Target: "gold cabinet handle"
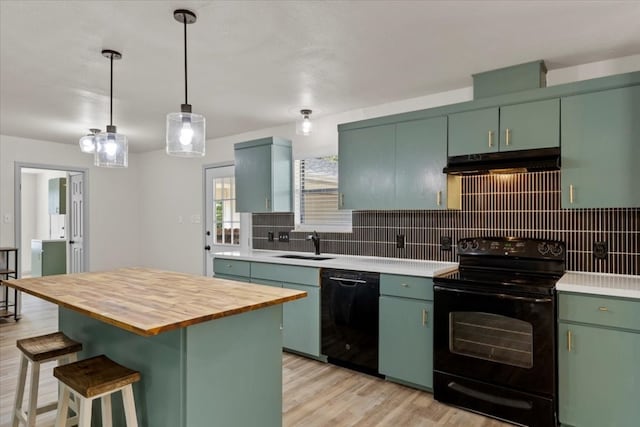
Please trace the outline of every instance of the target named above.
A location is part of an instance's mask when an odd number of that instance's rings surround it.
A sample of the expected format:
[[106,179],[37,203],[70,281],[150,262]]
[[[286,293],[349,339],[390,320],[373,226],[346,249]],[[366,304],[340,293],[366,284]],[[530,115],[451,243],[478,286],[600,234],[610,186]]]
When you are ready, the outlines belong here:
[[410,286],[408,284],[404,283],[402,283],[401,286],[405,288],[407,288]]
[[226,264],[227,269],[228,268],[232,268],[232,265],[230,264]]
[[267,209],[268,211],[269,207],[269,198],[267,197],[265,197],[265,209]]
[[441,204],[442,195],[442,191],[438,191],[437,194],[437,205],[440,206]]
[[428,311],[425,309],[423,309],[422,312],[422,325],[425,327],[428,321]]
[[567,332],[567,348],[568,352],[571,352],[572,350],[572,332],[573,331],[569,330]]
[[574,202],[574,187],[571,183],[571,185],[569,185],[569,195],[570,203],[573,204]]
[[493,131],[488,131],[488,145],[489,147],[493,147]]
[[344,205],[344,193],[341,192],[340,194],[340,198],[339,203],[340,207],[343,207]]
[[510,144],[510,135],[511,133],[509,128],[506,128],[505,131],[505,142],[508,147]]
[[598,310],[602,312],[607,312],[609,311],[608,307],[604,306],[600,306],[599,308],[598,306]]

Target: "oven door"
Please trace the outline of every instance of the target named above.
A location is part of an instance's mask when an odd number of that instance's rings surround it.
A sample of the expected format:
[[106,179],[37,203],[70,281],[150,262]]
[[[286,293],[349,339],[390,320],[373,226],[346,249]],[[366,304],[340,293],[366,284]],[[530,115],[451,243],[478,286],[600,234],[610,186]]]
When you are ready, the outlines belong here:
[[452,287],[434,286],[434,370],[449,374],[532,393],[543,394],[550,397],[554,396],[556,388],[555,374],[556,370],[555,351],[555,299],[551,296],[521,296],[493,293],[487,293],[456,288]]

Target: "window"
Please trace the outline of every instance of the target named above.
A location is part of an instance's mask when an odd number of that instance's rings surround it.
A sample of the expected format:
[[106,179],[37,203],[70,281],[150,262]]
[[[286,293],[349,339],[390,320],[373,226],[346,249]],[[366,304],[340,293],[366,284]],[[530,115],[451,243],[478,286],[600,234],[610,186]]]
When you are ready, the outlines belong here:
[[300,231],[351,232],[351,210],[338,210],[338,159],[336,155],[331,157],[313,158],[295,161],[295,228]]
[[235,212],[235,179],[232,175],[227,177],[218,177],[213,179],[214,191],[214,221],[215,227],[214,244],[219,245],[239,245],[240,241],[240,214]]

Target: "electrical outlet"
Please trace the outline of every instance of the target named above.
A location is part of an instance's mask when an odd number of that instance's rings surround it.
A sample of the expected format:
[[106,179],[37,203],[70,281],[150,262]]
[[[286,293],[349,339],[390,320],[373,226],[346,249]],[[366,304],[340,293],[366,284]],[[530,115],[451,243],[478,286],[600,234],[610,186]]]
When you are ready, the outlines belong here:
[[397,234],[396,239],[396,247],[400,249],[404,248],[405,246],[405,238],[404,234]]
[[607,259],[608,251],[608,245],[606,241],[601,241],[603,242],[594,242],[593,247],[593,254],[594,258],[599,259],[603,259],[603,260]]
[[452,238],[449,236],[441,236],[440,241],[440,249],[443,251],[451,251],[452,249],[451,245],[452,243]]
[[288,243],[289,241],[289,233],[287,232],[279,232],[278,235],[278,241]]
[[267,235],[267,239],[269,242],[273,242],[274,240],[274,232],[270,231],[268,231]]

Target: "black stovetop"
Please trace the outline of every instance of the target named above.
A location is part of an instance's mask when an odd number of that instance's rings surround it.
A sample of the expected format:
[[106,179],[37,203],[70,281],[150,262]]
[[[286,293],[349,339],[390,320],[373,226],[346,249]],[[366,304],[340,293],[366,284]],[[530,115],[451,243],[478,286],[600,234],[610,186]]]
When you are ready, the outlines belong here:
[[562,242],[538,239],[529,239],[510,237],[492,237],[488,238],[473,238],[461,239],[457,245],[460,262],[457,270],[434,277],[435,285],[485,292],[520,294],[553,295],[556,283],[564,272],[565,262],[565,247]]

